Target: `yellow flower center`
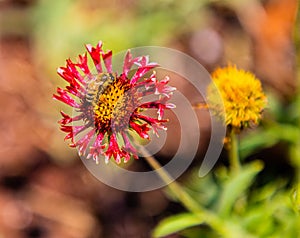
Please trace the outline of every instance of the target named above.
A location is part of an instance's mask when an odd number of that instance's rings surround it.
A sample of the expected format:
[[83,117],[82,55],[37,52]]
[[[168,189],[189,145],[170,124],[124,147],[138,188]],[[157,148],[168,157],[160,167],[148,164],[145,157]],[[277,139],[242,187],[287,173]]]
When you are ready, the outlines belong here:
[[113,121],[114,125],[114,129],[118,129],[121,126],[125,126],[128,121],[126,123],[125,117],[128,117],[128,106],[133,104],[127,105],[127,103],[133,100],[129,100],[130,95],[124,93],[130,88],[130,84],[125,84],[120,80],[113,74],[103,73],[98,75],[96,79],[89,84],[87,90],[87,95],[86,97],[88,102],[92,103],[93,109],[94,121],[97,131],[101,132],[108,131],[110,128]]

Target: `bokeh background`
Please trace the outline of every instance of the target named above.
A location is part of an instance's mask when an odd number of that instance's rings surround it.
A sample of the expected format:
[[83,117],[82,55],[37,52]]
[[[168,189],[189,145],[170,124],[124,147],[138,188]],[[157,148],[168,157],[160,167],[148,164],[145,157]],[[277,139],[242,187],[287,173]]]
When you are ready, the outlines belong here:
[[[204,0],[43,0],[0,0],[0,164],[0,238],[42,238],[46,237],[79,238],[118,237],[150,237],[153,229],[161,219],[184,210],[182,206],[168,198],[162,190],[140,193],[122,192],[109,187],[96,180],[85,168],[74,150],[69,148],[63,141],[64,134],[58,130],[59,111],[65,106],[51,99],[58,85],[64,85],[56,73],[56,69],[64,64],[67,57],[74,59],[84,51],[84,44],[89,43],[94,45],[102,39],[105,49],[111,49],[115,52],[134,47],[152,45],[168,47],[179,50],[195,58],[210,72],[215,68],[231,62],[247,70],[251,70],[262,80],[264,87],[272,96],[270,108],[282,121],[293,122],[299,115],[299,109],[294,102],[297,95],[297,73],[300,69],[296,59],[300,57],[300,28],[297,14],[298,4],[297,0],[249,0],[245,1],[231,0],[220,1]],[[250,161],[254,155],[248,151],[250,143],[255,150],[255,157],[260,156],[266,163],[264,174],[260,181],[269,181],[277,177],[283,178],[290,183],[295,180],[295,164],[290,161],[286,143],[269,134],[262,139],[254,135],[254,139],[245,144],[244,157]],[[192,167],[197,167],[201,162],[203,153],[201,149]],[[183,184],[190,181],[190,168],[180,180]],[[222,155],[218,164],[226,164],[226,156]],[[162,155],[163,160],[168,159],[168,148]],[[192,98],[192,102],[198,102],[199,98]],[[169,237],[183,237],[178,234]],[[286,108],[293,113],[287,114]],[[183,90],[192,90],[188,86]],[[142,161],[139,166],[145,166]],[[270,120],[276,119],[266,116]],[[168,144],[172,147],[172,141]]]

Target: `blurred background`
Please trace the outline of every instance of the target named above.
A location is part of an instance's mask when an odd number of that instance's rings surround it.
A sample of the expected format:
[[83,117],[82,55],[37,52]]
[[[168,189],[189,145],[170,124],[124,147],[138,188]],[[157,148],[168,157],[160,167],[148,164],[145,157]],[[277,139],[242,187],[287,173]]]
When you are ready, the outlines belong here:
[[[298,4],[297,0],[249,0],[245,1],[231,0],[219,1],[203,0],[49,0],[0,0],[0,128],[0,238],[26,238],[53,237],[76,238],[117,237],[150,237],[151,231],[163,217],[185,210],[177,203],[169,200],[162,190],[143,193],[129,193],[116,190],[105,185],[94,178],[85,168],[74,150],[69,148],[63,141],[64,134],[58,130],[59,110],[63,109],[69,111],[61,104],[51,99],[58,85],[62,86],[63,82],[56,73],[56,69],[65,64],[65,59],[69,57],[75,60],[78,54],[84,53],[84,44],[89,43],[94,45],[101,39],[104,43],[104,48],[116,52],[134,47],[152,45],[168,47],[179,50],[193,57],[210,72],[216,67],[232,62],[245,69],[253,71],[262,81],[264,86],[274,99],[274,110],[283,118],[289,115],[280,109],[288,108],[297,96],[297,58],[299,54],[300,27],[297,15]],[[257,150],[268,166],[267,180],[280,175],[290,181],[294,178],[293,164],[289,161],[284,142],[271,140],[267,149]],[[200,148],[194,167],[200,164],[203,153]],[[299,114],[299,107],[293,107],[295,112],[291,114],[295,119]],[[188,172],[181,179],[183,183],[189,179]],[[161,156],[168,159],[168,149]],[[179,234],[169,237],[181,237]],[[172,147],[172,140],[168,145]]]

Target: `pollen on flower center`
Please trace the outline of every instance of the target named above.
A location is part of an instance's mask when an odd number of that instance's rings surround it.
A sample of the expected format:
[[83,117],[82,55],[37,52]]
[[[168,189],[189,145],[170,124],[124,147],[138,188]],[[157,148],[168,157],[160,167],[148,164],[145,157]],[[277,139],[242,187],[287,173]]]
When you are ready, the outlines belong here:
[[100,85],[98,89],[95,97],[93,101],[93,111],[95,127],[99,132],[108,130],[112,126],[112,122],[119,125],[121,124],[122,117],[125,117],[126,112],[125,103],[128,106],[129,95],[125,95],[125,92],[129,89],[129,85],[123,83],[118,79],[114,77],[113,82],[107,81]]

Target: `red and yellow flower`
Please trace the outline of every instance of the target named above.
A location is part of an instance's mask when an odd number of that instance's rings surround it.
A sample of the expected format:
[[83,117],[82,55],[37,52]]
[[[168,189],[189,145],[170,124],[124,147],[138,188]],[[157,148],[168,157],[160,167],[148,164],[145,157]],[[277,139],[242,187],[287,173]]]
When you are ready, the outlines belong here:
[[[87,54],[79,55],[77,62],[75,63],[68,59],[65,67],[58,68],[58,74],[69,83],[64,89],[57,87],[57,93],[53,97],[58,100],[63,102],[75,109],[76,115],[71,116],[61,111],[62,119],[58,122],[61,126],[61,130],[67,133],[65,140],[71,139],[70,147],[78,147],[79,154],[93,159],[98,163],[100,157],[104,157],[107,163],[112,156],[118,164],[123,160],[127,162],[131,157],[138,158],[136,149],[131,139],[133,132],[137,133],[142,139],[149,139],[149,133],[151,129],[157,134],[159,129],[166,130],[165,122],[168,122],[163,117],[165,110],[176,107],[168,102],[175,88],[168,85],[169,79],[167,76],[162,80],[157,80],[155,71],[150,71],[159,65],[158,64],[149,62],[148,56],[144,56],[133,58],[129,50],[126,54],[121,75],[113,72],[112,65],[112,50],[104,52],[102,48],[102,42],[99,42],[95,48],[90,45],[86,45],[87,51],[91,57],[97,72],[93,74],[88,64]],[[157,110],[157,119],[141,113],[149,109],[153,109]],[[142,102],[148,96],[155,96],[155,100]],[[151,73],[148,77],[146,73]]]

